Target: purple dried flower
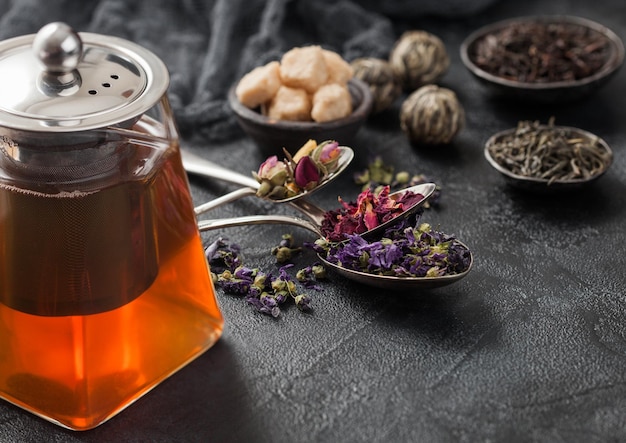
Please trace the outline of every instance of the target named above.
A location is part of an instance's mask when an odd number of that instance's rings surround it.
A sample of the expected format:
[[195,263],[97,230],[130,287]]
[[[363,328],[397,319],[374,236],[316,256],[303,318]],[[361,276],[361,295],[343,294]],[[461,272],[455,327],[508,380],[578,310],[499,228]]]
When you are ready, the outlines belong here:
[[310,304],[311,298],[304,294],[301,294],[295,297],[295,303],[298,308],[302,311],[307,311],[311,310]]
[[269,296],[260,295],[262,296],[260,298],[252,297],[246,297],[246,301],[250,304],[254,306],[257,311],[274,317],[278,317],[281,311],[276,300]]
[[402,257],[404,255],[401,247],[391,242],[384,244],[381,241],[376,243],[380,246],[375,249],[370,249],[370,258],[368,262],[370,266],[381,268],[387,270],[392,268],[393,264],[397,263]]
[[[206,254],[209,264],[214,272],[214,282],[218,285],[227,293],[245,296],[245,300],[259,312],[276,317],[281,313],[279,306],[292,297],[295,301],[298,296],[295,282],[287,271],[295,265],[289,264],[280,267],[278,277],[263,273],[257,268],[250,268],[242,265],[239,252],[239,247],[235,245],[229,245],[225,239],[220,238],[206,247]],[[292,245],[292,238],[287,235],[282,237],[285,245]],[[307,295],[300,303],[308,309],[309,299]]]
[[316,280],[325,278],[325,268],[318,263],[308,266],[297,271],[296,278],[304,287],[308,289],[321,290],[320,286],[316,284]]
[[234,244],[229,244],[226,239],[220,237],[205,249],[205,254],[213,272],[220,273],[226,270],[233,270],[241,264],[240,257],[240,249],[238,245]]
[[240,295],[244,295],[248,293],[250,286],[249,282],[236,279],[231,280],[221,280],[220,282],[221,286],[226,293],[236,294]]
[[317,252],[326,258],[329,262],[337,264],[345,268],[382,275],[393,275],[401,277],[430,277],[460,273],[468,269],[471,261],[471,255],[469,250],[457,241],[454,237],[441,232],[434,231],[427,222],[418,225],[419,217],[415,217],[412,224],[418,227],[411,227],[408,221],[402,221],[386,230],[382,239],[378,241],[369,242],[358,235],[347,236],[347,240],[343,242],[335,242],[319,240],[311,247]]

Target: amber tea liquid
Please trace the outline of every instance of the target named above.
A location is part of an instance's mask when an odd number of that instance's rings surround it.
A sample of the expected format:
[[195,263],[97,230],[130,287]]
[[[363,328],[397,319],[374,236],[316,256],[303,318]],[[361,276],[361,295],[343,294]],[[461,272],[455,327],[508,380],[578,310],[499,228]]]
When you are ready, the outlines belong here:
[[171,148],[160,159],[154,173],[139,181],[125,181],[93,193],[61,199],[27,194],[8,187],[0,187],[0,235],[5,243],[0,250],[0,368],[0,397],[47,419],[72,429],[90,429],[106,420],[211,346],[221,336],[222,322],[197,228],[186,177],[176,148]]

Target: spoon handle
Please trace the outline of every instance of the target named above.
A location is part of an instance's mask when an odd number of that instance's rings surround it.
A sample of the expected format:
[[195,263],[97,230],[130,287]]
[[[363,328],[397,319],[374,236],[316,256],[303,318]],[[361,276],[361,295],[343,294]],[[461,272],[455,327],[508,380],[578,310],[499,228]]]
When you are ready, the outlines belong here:
[[226,204],[244,197],[256,194],[256,190],[249,187],[243,187],[202,204],[194,208],[195,215],[199,215],[214,209],[222,205]]
[[310,231],[321,237],[321,233],[318,227],[309,221],[295,217],[279,215],[255,215],[251,216],[247,216],[208,220],[203,220],[198,222],[198,227],[200,231],[207,231],[222,228],[251,225],[264,224],[284,224],[296,226]]
[[256,190],[260,185],[253,177],[244,175],[226,168],[196,155],[185,149],[180,149],[181,153],[184,169],[189,173],[220,180],[239,185],[255,189]]
[[[197,215],[207,212],[220,206],[246,196],[254,195],[260,184],[253,178],[228,169],[196,155],[182,148],[181,153],[184,169],[189,173],[220,180],[244,186],[244,188],[233,191],[223,196],[198,206],[194,210]],[[325,211],[309,201],[303,198],[299,198],[288,202],[292,206],[316,224],[321,226]]]

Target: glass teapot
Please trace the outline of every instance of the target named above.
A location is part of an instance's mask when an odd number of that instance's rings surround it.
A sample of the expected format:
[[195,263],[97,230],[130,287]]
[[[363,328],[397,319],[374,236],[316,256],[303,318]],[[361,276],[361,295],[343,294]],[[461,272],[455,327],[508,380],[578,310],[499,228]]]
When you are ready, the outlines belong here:
[[62,426],[77,430],[91,429],[110,418],[214,344],[221,335],[223,323],[198,231],[187,178],[182,165],[176,128],[166,94],[170,78],[164,63],[148,50],[123,39],[88,33],[77,33],[63,23],[51,23],[37,33],[0,42],[0,397]]

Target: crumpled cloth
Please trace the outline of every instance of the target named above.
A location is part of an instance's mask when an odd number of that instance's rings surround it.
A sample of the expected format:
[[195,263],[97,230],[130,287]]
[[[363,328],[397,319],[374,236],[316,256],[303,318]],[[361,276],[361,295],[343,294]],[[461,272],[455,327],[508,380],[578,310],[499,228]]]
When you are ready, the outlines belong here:
[[316,44],[338,52],[348,61],[364,56],[386,58],[397,37],[393,24],[394,17],[402,17],[406,20],[421,14],[456,16],[475,13],[495,0],[438,0],[406,1],[348,0],[49,0],[0,0],[0,39],[35,33],[45,24],[55,21],[64,21],[76,30],[118,36],[135,42],[153,51],[166,63],[171,75],[169,96],[177,122],[182,131],[199,131],[210,140],[222,140],[234,135],[238,129],[226,100],[227,91],[240,77],[253,68],[278,58],[291,47]]

